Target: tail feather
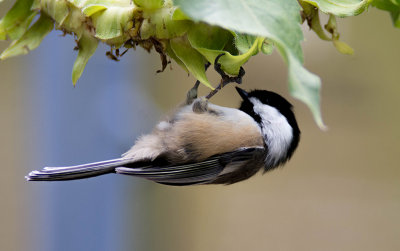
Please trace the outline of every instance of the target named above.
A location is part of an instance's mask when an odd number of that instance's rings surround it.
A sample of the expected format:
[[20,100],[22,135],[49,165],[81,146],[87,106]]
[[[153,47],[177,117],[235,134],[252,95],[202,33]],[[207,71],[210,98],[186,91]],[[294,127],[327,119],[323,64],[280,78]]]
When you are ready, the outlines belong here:
[[115,173],[115,168],[124,165],[128,164],[132,162],[132,160],[124,158],[117,159],[109,160],[98,162],[85,164],[81,165],[61,167],[46,167],[39,171],[36,170],[29,173],[25,178],[29,181],[47,181],[66,180],[70,180],[86,178],[97,176],[104,174],[111,173]]

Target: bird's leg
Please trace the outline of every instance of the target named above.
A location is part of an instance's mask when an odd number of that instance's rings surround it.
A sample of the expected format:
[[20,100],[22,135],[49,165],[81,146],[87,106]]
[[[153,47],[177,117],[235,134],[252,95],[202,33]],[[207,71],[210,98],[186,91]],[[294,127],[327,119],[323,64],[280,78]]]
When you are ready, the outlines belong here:
[[198,79],[195,83],[195,84],[187,93],[186,101],[186,105],[188,105],[192,104],[195,99],[197,98],[197,93],[200,82]]
[[203,113],[208,111],[208,101],[205,97],[201,97],[199,98],[198,98],[193,102],[192,109],[194,113]]
[[[195,99],[197,98],[197,94],[198,88],[200,84],[200,82],[201,81],[197,80],[192,88],[188,91],[186,101],[186,105],[188,105],[192,104]],[[209,61],[206,65],[205,63],[205,71],[207,71],[207,70],[210,65]]]
[[221,68],[221,64],[217,62],[219,61],[219,58],[226,54],[225,53],[221,53],[223,54],[218,55],[215,60],[214,63],[214,68],[217,73],[221,76],[221,80],[219,85],[205,97],[208,99],[209,99],[213,96],[220,90],[225,86],[230,83],[236,82],[234,83],[240,84],[242,83],[242,79],[245,74],[244,68],[240,67],[239,73],[237,76],[231,77],[226,74]]

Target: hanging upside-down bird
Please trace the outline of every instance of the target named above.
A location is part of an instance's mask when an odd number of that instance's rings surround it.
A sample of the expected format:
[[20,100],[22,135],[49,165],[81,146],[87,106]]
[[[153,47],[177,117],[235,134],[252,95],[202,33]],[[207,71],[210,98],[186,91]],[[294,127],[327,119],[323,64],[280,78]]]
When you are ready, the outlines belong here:
[[[145,178],[162,184],[178,186],[200,184],[231,184],[247,179],[255,174],[261,169],[268,171],[285,163],[290,159],[298,145],[300,137],[300,132],[290,103],[279,95],[273,92],[262,90],[255,90],[248,93],[241,88],[235,87],[242,99],[239,109],[224,107],[208,103],[208,99],[228,83],[233,82],[240,84],[245,73],[241,66],[237,77],[230,77],[222,70],[218,60],[225,54],[220,54],[215,59],[214,68],[222,77],[220,85],[206,97],[197,98],[198,81],[188,93],[186,100],[175,112],[172,116],[158,123],[152,133],[140,137],[128,152],[124,153],[121,158],[75,166],[59,167],[46,167],[40,171],[32,171],[26,178],[30,181],[52,181],[82,179],[110,173],[130,175]],[[209,62],[204,68],[210,67]]]
[[51,181],[81,179],[111,173],[130,175],[145,178],[160,183],[170,185],[219,184],[230,184],[244,180],[254,175],[261,169],[268,171],[283,164],[290,159],[298,145],[300,137],[300,132],[290,103],[279,95],[273,92],[262,90],[256,90],[247,92],[240,88],[235,87],[242,99],[241,105],[239,109],[218,106],[210,103],[204,98],[197,98],[197,85],[189,91],[186,102],[178,108],[174,114],[167,119],[158,123],[152,133],[140,137],[129,151],[123,154],[121,158],[76,166],[62,167],[46,167],[40,171],[32,171],[26,178],[30,181]]

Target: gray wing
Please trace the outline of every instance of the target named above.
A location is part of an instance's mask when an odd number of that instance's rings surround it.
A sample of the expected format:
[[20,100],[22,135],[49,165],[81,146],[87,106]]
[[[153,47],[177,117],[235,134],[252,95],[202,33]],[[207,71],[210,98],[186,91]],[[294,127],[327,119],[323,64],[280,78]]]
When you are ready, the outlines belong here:
[[[187,163],[180,165],[173,165],[161,157],[153,161],[144,161],[138,162],[128,158],[122,158],[74,166],[60,167],[47,167],[42,170],[30,172],[26,178],[31,181],[52,181],[82,179],[110,173],[116,173],[136,176],[148,179],[162,184],[179,186],[210,183],[230,184],[248,178],[259,170],[259,165],[253,165],[256,161],[264,152],[264,147],[253,147],[251,148],[240,148],[234,151],[218,155],[213,156],[201,162]],[[227,172],[232,166],[238,167],[236,170]]]
[[46,167],[39,171],[36,170],[29,173],[25,178],[29,181],[49,181],[72,180],[79,179],[88,178],[110,173],[114,173],[116,167],[126,165],[132,162],[131,160],[122,158],[117,159],[103,161],[73,166],[57,167]]
[[[179,186],[210,183],[218,179],[219,175],[229,164],[236,163],[246,163],[255,158],[255,156],[261,156],[264,152],[264,147],[252,147],[250,148],[240,148],[234,151],[218,155],[213,156],[203,161],[194,163],[188,163],[180,165],[156,164],[158,162],[148,162],[146,167],[142,165],[134,167],[125,166],[116,168],[116,173],[135,176],[145,178],[162,184]],[[254,173],[259,170],[258,166],[257,169]]]

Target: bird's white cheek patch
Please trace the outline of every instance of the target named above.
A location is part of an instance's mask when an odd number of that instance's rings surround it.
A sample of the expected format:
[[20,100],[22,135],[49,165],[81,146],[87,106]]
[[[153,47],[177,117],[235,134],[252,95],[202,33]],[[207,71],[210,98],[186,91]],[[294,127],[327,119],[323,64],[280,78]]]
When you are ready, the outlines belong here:
[[254,98],[250,98],[250,101],[254,104],[253,108],[255,113],[259,115],[261,119],[262,128],[262,132],[266,141],[268,148],[268,155],[266,161],[268,165],[274,165],[278,164],[281,159],[286,157],[287,151],[293,138],[293,130],[287,120],[285,116],[280,113],[277,109],[271,106],[261,103],[258,99]]

